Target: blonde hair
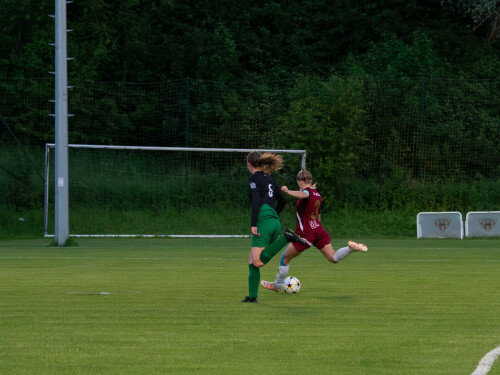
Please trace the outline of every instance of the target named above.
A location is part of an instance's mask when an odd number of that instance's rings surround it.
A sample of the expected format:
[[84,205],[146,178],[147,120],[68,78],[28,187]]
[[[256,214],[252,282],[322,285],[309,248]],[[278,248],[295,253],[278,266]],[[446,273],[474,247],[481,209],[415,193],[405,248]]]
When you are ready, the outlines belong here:
[[257,151],[251,151],[247,157],[247,161],[254,167],[261,167],[265,173],[271,173],[282,168],[283,164],[282,156],[267,152],[265,153],[261,153]]
[[312,174],[304,167],[302,167],[300,171],[298,173],[296,179],[299,181],[303,181],[309,183],[313,187],[317,186],[315,185],[317,184],[312,184]]

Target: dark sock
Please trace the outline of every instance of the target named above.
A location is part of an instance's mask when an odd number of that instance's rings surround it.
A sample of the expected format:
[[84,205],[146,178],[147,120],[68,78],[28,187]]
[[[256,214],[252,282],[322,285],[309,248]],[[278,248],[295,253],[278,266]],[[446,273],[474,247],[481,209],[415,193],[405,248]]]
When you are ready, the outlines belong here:
[[258,292],[260,280],[260,269],[252,264],[249,264],[249,275],[248,279],[249,293],[249,297],[252,298],[257,298],[258,296]]

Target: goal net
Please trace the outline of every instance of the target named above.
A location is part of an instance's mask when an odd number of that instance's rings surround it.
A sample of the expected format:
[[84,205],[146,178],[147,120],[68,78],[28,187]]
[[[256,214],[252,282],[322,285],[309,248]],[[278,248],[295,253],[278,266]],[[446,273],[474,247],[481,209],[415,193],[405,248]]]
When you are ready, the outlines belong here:
[[[246,156],[252,149],[121,146],[70,144],[68,148],[69,172],[69,214],[70,236],[168,236],[189,237],[248,236],[250,229],[250,206],[247,181],[250,176],[246,164]],[[46,144],[45,180],[44,229],[45,236],[52,236],[54,232],[54,144]],[[305,166],[305,150],[261,150],[283,155],[284,167],[273,175],[278,185],[296,186],[295,178],[301,166]],[[293,226],[295,222],[294,215],[295,204],[290,202],[281,215],[282,225]]]

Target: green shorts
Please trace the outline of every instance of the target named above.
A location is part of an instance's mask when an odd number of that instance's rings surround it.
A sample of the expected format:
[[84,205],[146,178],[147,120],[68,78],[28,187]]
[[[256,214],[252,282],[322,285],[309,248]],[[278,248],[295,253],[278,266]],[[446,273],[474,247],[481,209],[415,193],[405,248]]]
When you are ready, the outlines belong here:
[[274,242],[279,237],[281,230],[281,224],[278,216],[275,210],[265,204],[260,207],[257,221],[257,225],[258,233],[260,233],[260,236],[252,235],[252,247],[265,247]]

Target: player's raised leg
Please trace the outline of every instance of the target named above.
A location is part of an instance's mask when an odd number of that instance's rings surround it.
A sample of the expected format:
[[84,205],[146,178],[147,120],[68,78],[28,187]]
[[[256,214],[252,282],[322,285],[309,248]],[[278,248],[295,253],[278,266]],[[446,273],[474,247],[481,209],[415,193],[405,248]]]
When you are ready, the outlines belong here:
[[344,259],[352,253],[358,251],[366,252],[368,250],[366,245],[365,245],[361,243],[356,243],[352,241],[349,241],[347,247],[344,247],[337,250],[334,255],[334,259],[335,263],[337,263],[343,259]]
[[282,288],[284,280],[287,276],[289,269],[289,264],[290,260],[301,254],[301,252],[297,251],[292,243],[290,243],[285,250],[282,255],[276,276],[275,281],[271,282],[263,280],[260,284],[266,289],[277,292]]
[[277,240],[270,244],[261,252],[260,256],[260,260],[263,264],[267,264],[288,242],[295,242],[303,245],[307,242],[290,229],[286,229],[283,235],[277,239]]

